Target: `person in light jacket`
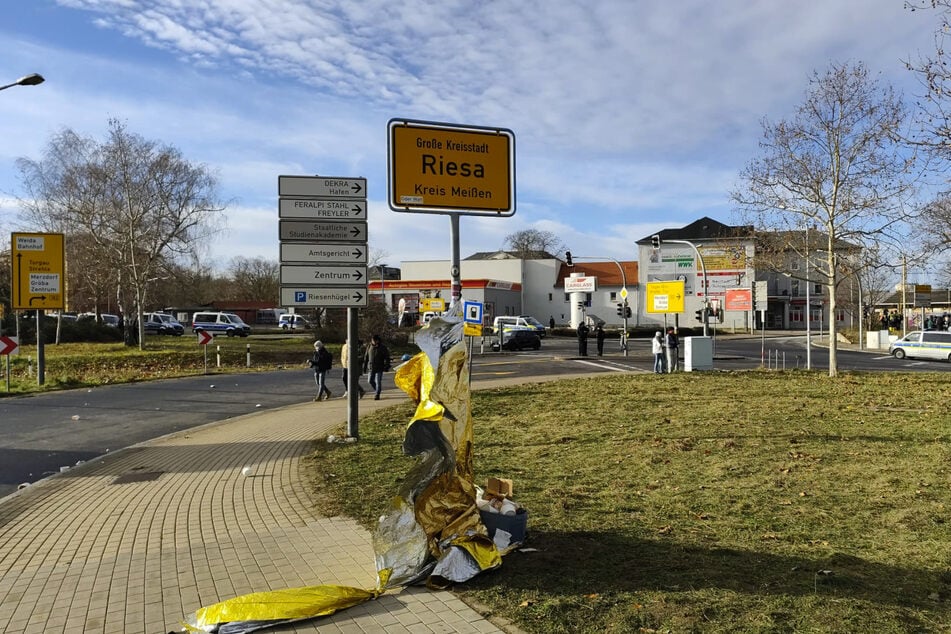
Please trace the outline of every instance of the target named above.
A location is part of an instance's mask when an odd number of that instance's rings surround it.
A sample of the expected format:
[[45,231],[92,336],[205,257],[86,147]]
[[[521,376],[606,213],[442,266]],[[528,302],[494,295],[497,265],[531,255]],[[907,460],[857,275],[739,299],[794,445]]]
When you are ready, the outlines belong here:
[[[348,376],[349,366],[349,340],[344,342],[341,348],[342,379],[344,386],[344,396],[346,396],[349,388]],[[360,384],[359,381],[360,376],[355,377],[360,399],[364,397],[365,391]]]
[[665,360],[664,354],[665,355],[663,335],[661,331],[657,331],[652,340],[652,352],[654,356],[654,373],[661,374],[666,373]]

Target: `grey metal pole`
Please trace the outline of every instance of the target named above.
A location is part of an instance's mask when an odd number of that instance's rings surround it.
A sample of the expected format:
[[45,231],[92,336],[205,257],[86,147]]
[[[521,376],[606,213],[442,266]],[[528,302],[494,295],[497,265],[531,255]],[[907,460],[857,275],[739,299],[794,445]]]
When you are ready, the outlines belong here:
[[358,336],[359,324],[359,317],[358,310],[354,308],[347,308],[347,343],[348,347],[347,382],[347,435],[353,438],[359,438],[359,408],[358,403],[359,395],[360,359],[358,358],[360,349]]
[[460,263],[460,228],[459,214],[454,213],[450,214],[451,226],[451,268],[450,272],[451,282],[451,300],[453,308],[453,316],[461,316],[462,310],[462,304],[461,299],[462,291]]
[[37,373],[38,385],[45,385],[45,349],[42,331],[42,322],[43,310],[36,310],[36,333],[37,355]]

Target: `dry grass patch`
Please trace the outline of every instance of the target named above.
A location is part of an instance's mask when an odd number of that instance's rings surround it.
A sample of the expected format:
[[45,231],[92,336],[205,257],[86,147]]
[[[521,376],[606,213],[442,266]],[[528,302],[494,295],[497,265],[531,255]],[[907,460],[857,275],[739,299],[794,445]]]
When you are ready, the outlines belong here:
[[[876,374],[846,375],[833,380],[816,373],[747,372],[673,375],[631,375],[528,385],[475,393],[475,469],[479,482],[491,474],[515,479],[517,500],[529,509],[530,552],[508,555],[502,568],[456,589],[532,632],[742,631],[894,632],[951,630],[951,420],[946,407],[951,391],[945,375]],[[370,527],[412,463],[399,453],[402,434],[413,408],[406,404],[361,419],[361,442],[350,445],[320,445],[310,464],[323,511],[354,516]]]

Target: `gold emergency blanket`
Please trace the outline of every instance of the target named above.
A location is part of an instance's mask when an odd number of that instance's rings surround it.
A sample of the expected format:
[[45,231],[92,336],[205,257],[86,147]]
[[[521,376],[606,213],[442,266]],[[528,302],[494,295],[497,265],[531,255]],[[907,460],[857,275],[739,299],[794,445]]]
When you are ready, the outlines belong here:
[[368,591],[350,587],[331,585],[324,585],[255,593],[239,596],[198,610],[193,621],[184,625],[188,632],[216,632],[220,634],[240,634],[299,620],[331,615],[337,611],[362,603],[379,595],[381,591]]
[[372,590],[330,585],[248,594],[199,609],[185,627],[187,631],[223,634],[242,634],[288,622],[328,615],[375,598],[390,588],[425,582],[433,588],[467,580],[481,572],[501,565],[501,555],[480,520],[473,477],[473,439],[468,364],[461,319],[436,319],[417,333],[417,343],[423,352],[398,367],[394,382],[418,405],[404,435],[403,452],[417,459],[373,535],[379,586]]
[[426,580],[431,587],[443,587],[452,582],[465,581],[479,572],[501,565],[501,556],[481,522],[476,504],[476,491],[473,481],[473,435],[467,354],[461,320],[435,319],[417,334],[417,343],[422,351],[399,368],[395,377],[396,384],[416,402],[417,407],[404,435],[403,452],[419,459],[405,479],[389,512],[382,518],[374,535],[378,569],[391,571],[390,585],[404,585]]

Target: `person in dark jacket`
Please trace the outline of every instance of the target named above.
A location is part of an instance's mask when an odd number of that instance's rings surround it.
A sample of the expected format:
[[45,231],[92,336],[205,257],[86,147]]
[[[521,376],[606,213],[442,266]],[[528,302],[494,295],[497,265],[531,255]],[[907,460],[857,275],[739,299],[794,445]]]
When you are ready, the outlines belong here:
[[380,400],[381,396],[383,372],[389,370],[391,363],[389,350],[382,342],[379,334],[374,334],[364,356],[362,371],[368,374],[369,382],[375,393],[374,400]]
[[599,357],[603,356],[604,343],[605,337],[605,333],[602,325],[598,324],[595,329],[596,342],[597,346],[597,354]]
[[666,333],[665,340],[665,344],[667,360],[667,373],[673,373],[679,370],[679,341],[676,333],[674,327],[668,327]]
[[577,327],[577,333],[579,348],[579,356],[587,356],[587,340],[589,331],[589,327],[583,322]]
[[314,369],[315,377],[315,382],[318,388],[318,392],[314,400],[319,401],[331,398],[331,391],[327,388],[326,383],[327,375],[332,366],[332,355],[326,348],[322,342],[318,340],[314,344],[314,354],[310,361],[310,367]]

